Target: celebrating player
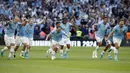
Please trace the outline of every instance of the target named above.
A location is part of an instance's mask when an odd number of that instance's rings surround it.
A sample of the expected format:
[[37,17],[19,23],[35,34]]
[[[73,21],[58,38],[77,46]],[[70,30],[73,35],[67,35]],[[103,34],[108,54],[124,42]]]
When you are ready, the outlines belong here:
[[[111,52],[113,48],[112,43],[112,35],[106,42],[106,46],[104,50],[101,52],[100,57],[101,58],[102,58],[104,54],[107,50],[108,48],[109,50],[108,51],[108,58],[111,59],[112,59]],[[111,28],[107,29],[106,34],[105,36],[108,37],[108,36],[112,30],[114,26],[115,25],[111,25]],[[109,48],[110,48],[111,49],[109,49]]]
[[25,52],[24,52],[27,46],[26,40],[25,37],[25,27],[27,23],[26,19],[24,18],[21,23],[22,24],[19,24],[17,28],[16,41],[16,46],[14,51],[15,51],[14,55],[14,59],[16,56],[16,52],[21,44],[23,44],[24,45],[20,54],[20,57],[23,58],[24,58],[24,56]]
[[[46,52],[46,57],[48,57],[48,56],[52,51],[52,39],[50,37],[50,41],[51,43],[50,47]],[[56,27],[60,27],[60,22],[56,22],[56,25],[54,29],[56,29]],[[61,46],[61,43],[60,44]]]
[[104,17],[103,20],[103,22],[98,23],[97,26],[97,31],[95,33],[97,44],[97,45],[94,51],[93,50],[92,58],[97,58],[97,53],[99,48],[102,44],[102,41],[105,36],[105,33],[107,29],[109,26],[109,24],[107,24],[107,19],[108,21],[107,17]]
[[27,48],[26,48],[24,57],[28,59],[28,54],[32,44],[33,39],[34,27],[35,25],[33,23],[31,19],[30,19],[28,24],[26,24],[25,29],[25,39],[27,44]]
[[56,56],[55,55],[58,49],[58,48],[62,47],[59,45],[63,42],[61,41],[62,39],[62,35],[63,35],[67,36],[65,32],[61,30],[61,28],[60,27],[56,27],[52,32],[51,31],[49,35],[48,33],[46,40],[48,40],[49,36],[51,36],[52,42],[52,53],[51,51],[52,55],[52,58],[51,56],[52,60],[56,59]]
[[14,19],[15,20],[9,21],[8,22],[5,26],[5,32],[4,39],[6,46],[7,47],[3,47],[5,48],[1,50],[1,55],[3,58],[4,51],[10,49],[10,52],[8,58],[11,59],[11,57],[14,52],[15,45],[15,41],[14,37],[15,29],[17,28],[17,24],[19,21],[20,20],[19,17],[16,16]]
[[[70,37],[64,36],[63,34],[62,42],[64,43],[61,48],[60,53],[61,58],[63,56],[65,57],[63,58],[68,58],[68,55],[67,55],[70,48]],[[63,18],[63,21],[60,25],[61,29],[69,36],[69,34],[70,28],[72,24],[71,24],[67,22],[67,18]],[[66,47],[66,50],[64,54],[63,53],[63,48],[65,43]]]
[[114,60],[117,61],[118,61],[118,57],[117,56],[120,45],[124,36],[125,35],[126,35],[127,30],[125,25],[124,24],[124,20],[120,20],[119,25],[116,25],[113,29],[111,33],[110,33],[106,39],[107,40],[113,35],[114,51]]

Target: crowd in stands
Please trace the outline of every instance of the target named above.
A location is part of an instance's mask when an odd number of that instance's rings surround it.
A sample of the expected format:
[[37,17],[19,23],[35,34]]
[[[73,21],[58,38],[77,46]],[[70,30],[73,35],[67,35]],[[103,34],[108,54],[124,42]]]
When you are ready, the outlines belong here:
[[[34,33],[34,38],[39,39],[45,39],[46,35],[50,33],[51,29],[52,31],[54,27],[56,22],[59,21],[63,22],[62,21],[62,20],[65,16],[71,24],[75,25],[76,26],[72,26],[70,30],[71,37],[80,37],[85,38],[94,39],[94,33],[92,30],[92,25],[97,23],[101,21],[101,20],[104,15],[108,17],[108,21],[110,25],[117,25],[120,19],[124,19],[125,21],[125,25],[128,25],[130,28],[130,1],[128,0],[28,0],[30,1],[24,0],[0,0],[0,37],[2,37],[4,28],[4,26],[3,24],[7,21],[12,19],[16,15],[20,17],[20,18],[25,17],[28,19],[32,18],[34,23],[37,25],[35,26]],[[44,22],[40,24],[36,24],[39,22],[41,21],[44,20]],[[129,31],[130,33],[130,29],[129,27]]]

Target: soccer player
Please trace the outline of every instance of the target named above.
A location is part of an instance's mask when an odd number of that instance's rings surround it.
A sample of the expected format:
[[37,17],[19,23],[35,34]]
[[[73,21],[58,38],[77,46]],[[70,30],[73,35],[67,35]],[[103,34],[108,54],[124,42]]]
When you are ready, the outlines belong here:
[[[50,41],[51,43],[50,47],[46,52],[46,57],[48,57],[48,56],[52,51],[52,39],[50,37]],[[60,27],[60,22],[56,22],[56,25],[54,29],[56,29],[56,27]],[[61,43],[60,44],[61,46]]]
[[[62,41],[63,43],[61,47],[60,54],[61,58],[63,55],[64,58],[68,58],[68,55],[67,55],[70,48],[70,37],[65,36],[63,35]],[[60,25],[61,29],[69,36],[69,34],[70,28],[72,24],[67,22],[67,18],[63,18],[63,21]],[[64,54],[63,53],[63,48],[65,44],[66,46],[66,50]]]
[[97,54],[99,48],[102,44],[102,41],[105,36],[105,33],[108,27],[109,27],[109,23],[108,25],[107,20],[108,20],[106,16],[104,16],[103,20],[104,21],[97,24],[97,29],[95,33],[96,41],[97,41],[97,45],[94,51],[93,50],[92,58],[97,58],[98,57]]
[[27,23],[27,21],[24,17],[24,19],[22,19],[21,24],[18,24],[16,38],[16,46],[14,52],[15,50],[14,55],[14,59],[16,56],[16,51],[18,50],[19,46],[23,44],[23,47],[21,52],[20,55],[21,58],[25,58],[24,57],[25,52],[24,52],[27,46],[27,43],[25,37],[25,27]]
[[67,35],[64,31],[62,31],[60,27],[56,27],[54,30],[47,35],[46,40],[48,40],[48,39],[51,35],[52,43],[52,53],[51,51],[52,55],[51,58],[52,60],[56,59],[56,56],[55,55],[59,47],[62,47],[59,45],[63,42],[61,41],[62,39],[62,35],[68,36]]
[[106,39],[107,40],[113,35],[114,51],[114,60],[117,61],[118,61],[118,57],[117,56],[120,45],[124,36],[124,34],[126,38],[126,34],[127,30],[125,25],[124,24],[124,20],[120,20],[119,25],[116,25],[113,29],[111,33],[110,33]]
[[19,17],[16,16],[14,19],[15,20],[10,21],[9,20],[5,26],[5,32],[4,39],[6,46],[7,47],[3,47],[5,48],[1,50],[1,55],[3,58],[4,51],[10,49],[10,52],[8,58],[11,59],[11,57],[14,52],[15,45],[15,41],[14,37],[15,29],[17,28],[17,24],[19,21],[20,20]]
[[33,38],[34,29],[35,23],[34,25],[31,19],[30,19],[28,24],[26,24],[25,29],[25,35],[26,45],[27,43],[25,53],[24,57],[27,59],[28,59],[28,54],[32,44]]
[[[102,58],[105,52],[108,50],[108,57],[109,59],[112,59],[111,52],[113,48],[113,46],[112,46],[112,36],[106,41],[106,46],[105,49],[101,52],[101,54],[100,54],[100,58]],[[114,25],[111,25],[111,27],[109,29],[107,29],[105,37],[108,37],[108,36],[112,30],[114,26]],[[110,48],[110,49],[109,48]],[[109,50],[108,49],[109,49]]]

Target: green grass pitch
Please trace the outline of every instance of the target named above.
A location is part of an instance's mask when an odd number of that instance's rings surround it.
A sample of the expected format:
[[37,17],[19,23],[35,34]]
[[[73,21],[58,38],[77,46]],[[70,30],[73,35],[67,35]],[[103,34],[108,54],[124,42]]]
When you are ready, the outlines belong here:
[[[60,59],[59,56],[59,50],[57,54],[57,59],[52,61],[50,57],[48,58],[45,57],[46,49],[47,51],[48,47],[32,47],[32,48],[29,54],[29,59],[21,59],[19,56],[19,54],[21,50],[21,48],[20,47],[17,53],[17,56],[15,60],[8,60],[7,58],[9,50],[4,53],[4,57],[0,57],[0,73],[130,73],[130,47],[122,47],[120,48],[118,56],[119,60],[120,61],[116,62],[112,59],[113,60],[108,60],[107,55],[107,51],[105,54],[103,58],[104,59],[92,59],[92,53],[94,49],[93,47],[71,47],[71,50],[69,52],[69,58],[67,59]],[[103,50],[103,47],[101,47],[98,53],[98,57],[99,57],[99,53]],[[3,47],[2,45],[0,48],[2,49]]]

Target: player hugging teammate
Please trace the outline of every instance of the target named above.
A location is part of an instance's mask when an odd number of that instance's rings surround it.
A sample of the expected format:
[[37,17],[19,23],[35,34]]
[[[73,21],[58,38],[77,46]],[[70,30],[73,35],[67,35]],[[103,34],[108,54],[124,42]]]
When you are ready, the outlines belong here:
[[[16,52],[21,44],[22,46],[23,44],[22,52],[21,50],[20,57],[24,58],[28,58],[28,53],[30,49],[32,40],[33,39],[34,25],[35,24],[33,24],[31,19],[29,20],[29,24],[26,18],[22,18],[20,21],[20,18],[16,16],[13,20],[8,21],[6,25],[5,26],[5,34],[4,39],[6,46],[7,47],[5,47],[1,50],[1,54],[2,58],[4,55],[4,51],[8,50],[9,48],[10,52],[8,58],[11,59],[12,59],[12,55],[14,55],[14,59],[16,56]],[[15,37],[15,31],[17,32],[16,36],[16,40]]]

